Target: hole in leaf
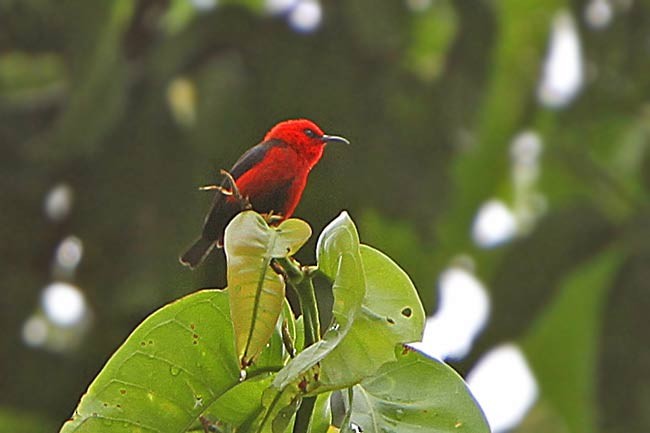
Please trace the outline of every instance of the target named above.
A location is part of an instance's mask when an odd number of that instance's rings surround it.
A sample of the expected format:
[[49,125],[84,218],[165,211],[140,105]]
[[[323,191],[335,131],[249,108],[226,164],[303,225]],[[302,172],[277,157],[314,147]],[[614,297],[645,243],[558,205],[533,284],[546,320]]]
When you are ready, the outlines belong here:
[[388,317],[386,317],[386,321],[390,324],[395,324],[395,322],[392,318]]
[[401,313],[403,316],[408,318],[411,317],[412,313],[412,312],[411,308],[407,307],[403,309],[402,309]]
[[125,390],[127,389],[120,389],[120,394],[125,395],[127,391]]

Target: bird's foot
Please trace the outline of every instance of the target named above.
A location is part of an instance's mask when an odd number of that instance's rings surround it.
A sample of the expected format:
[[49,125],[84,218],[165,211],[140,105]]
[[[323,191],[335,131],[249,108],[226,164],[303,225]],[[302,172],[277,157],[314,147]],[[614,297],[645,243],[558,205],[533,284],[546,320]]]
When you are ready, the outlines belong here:
[[207,185],[199,187],[200,192],[201,191],[211,191],[215,190],[226,196],[232,196],[233,192],[221,186],[215,185]]
[[272,211],[262,215],[265,220],[269,225],[273,225],[284,220],[284,218],[281,214],[276,214]]
[[234,178],[231,173],[224,169],[221,169],[219,172],[227,178],[231,186],[230,194],[229,195],[235,198],[239,204],[242,210],[249,210],[253,208],[248,197],[244,197],[241,193],[238,187]]

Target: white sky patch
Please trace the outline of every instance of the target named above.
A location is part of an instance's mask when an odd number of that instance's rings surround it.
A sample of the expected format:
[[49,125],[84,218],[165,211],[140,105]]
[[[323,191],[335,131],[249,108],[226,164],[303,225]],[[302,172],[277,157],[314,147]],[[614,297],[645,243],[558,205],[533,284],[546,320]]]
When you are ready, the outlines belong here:
[[583,84],[584,76],[581,46],[575,23],[571,15],[567,12],[560,12],[555,16],[552,26],[549,49],[543,68],[542,77],[538,89],[538,98],[543,105],[552,108],[561,108],[569,104],[579,92]]
[[265,8],[268,13],[275,15],[283,14],[288,12],[296,6],[299,2],[299,0],[265,0]]
[[490,308],[490,301],[486,290],[482,283],[469,272],[459,267],[451,267],[443,272],[439,281],[439,307],[434,316],[427,318],[422,342],[412,344],[413,347],[439,359],[461,359],[470,351],[473,341],[483,328],[488,320]]
[[44,201],[44,209],[46,216],[52,220],[57,222],[62,220],[68,216],[72,206],[73,196],[72,188],[66,184],[61,183],[54,186],[47,194]]
[[309,33],[315,31],[320,25],[322,18],[322,9],[320,3],[315,0],[301,0],[291,11],[288,16],[289,25],[296,31],[302,33]]
[[517,222],[514,214],[501,200],[493,199],[484,203],[479,210],[474,220],[472,230],[472,236],[475,243],[484,248],[491,248],[502,244],[511,240],[517,232]]
[[84,318],[87,312],[87,305],[83,294],[78,288],[70,284],[61,282],[55,282],[46,287],[42,292],[41,303],[44,312],[46,316],[53,324],[63,327],[69,327],[79,324]]
[[611,22],[613,15],[612,6],[608,0],[592,0],[585,6],[584,13],[584,18],[587,24],[592,28],[596,30],[600,30],[606,28]]
[[507,431],[518,425],[535,402],[538,395],[538,386],[531,370],[523,354],[515,344],[504,344],[493,349],[487,353],[480,359],[466,378],[469,388],[485,413],[493,433],[498,433]]
[[74,271],[81,261],[83,254],[83,245],[81,240],[75,236],[68,236],[61,242],[57,248],[55,256],[55,261],[57,268],[69,273]]

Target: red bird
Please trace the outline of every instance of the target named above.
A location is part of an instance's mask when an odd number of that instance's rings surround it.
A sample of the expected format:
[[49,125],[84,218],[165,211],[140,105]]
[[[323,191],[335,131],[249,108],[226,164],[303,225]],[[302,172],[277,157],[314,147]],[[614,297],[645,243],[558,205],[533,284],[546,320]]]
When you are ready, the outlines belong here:
[[[322,156],[325,145],[330,142],[350,143],[346,138],[326,134],[312,121],[304,119],[281,121],[267,133],[263,141],[243,154],[229,172],[236,184],[236,188],[243,198],[247,199],[254,210],[260,213],[271,213],[285,219],[292,215],[302,195],[310,171],[318,162]],[[180,259],[181,263],[193,268],[200,264],[214,246],[222,247],[224,229],[232,218],[242,210],[242,201],[237,199],[236,194],[228,195],[224,194],[229,184],[224,180],[220,190],[215,195],[212,207],[205,219],[201,236]]]

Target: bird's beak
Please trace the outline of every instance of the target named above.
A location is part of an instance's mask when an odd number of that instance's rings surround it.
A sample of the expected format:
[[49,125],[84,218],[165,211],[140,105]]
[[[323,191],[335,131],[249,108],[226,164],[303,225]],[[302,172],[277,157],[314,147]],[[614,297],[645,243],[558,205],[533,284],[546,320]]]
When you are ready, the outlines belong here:
[[321,138],[324,142],[329,143],[335,142],[347,144],[349,145],[351,143],[346,138],[338,136],[330,135],[323,135]]

